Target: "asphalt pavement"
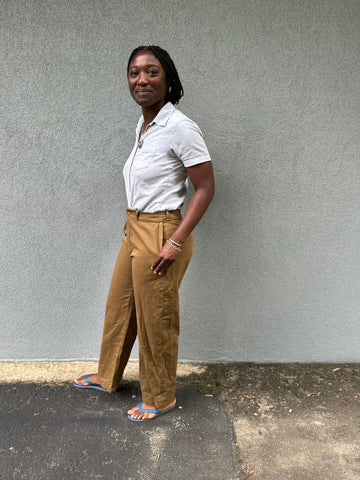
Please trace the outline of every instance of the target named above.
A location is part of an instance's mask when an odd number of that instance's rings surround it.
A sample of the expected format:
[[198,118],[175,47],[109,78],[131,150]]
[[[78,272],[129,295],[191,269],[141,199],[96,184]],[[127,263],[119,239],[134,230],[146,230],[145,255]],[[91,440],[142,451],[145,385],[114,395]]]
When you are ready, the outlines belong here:
[[183,386],[177,391],[177,404],[174,410],[154,420],[140,424],[132,422],[127,418],[127,410],[142,398],[135,384],[127,384],[114,394],[110,394],[88,389],[81,390],[69,385],[18,384],[0,384],[1,426],[0,453],[1,459],[0,480],[82,480],[93,479],[116,480],[191,480],[195,479],[226,480],[236,478],[236,450],[231,423],[223,402],[214,394],[202,392],[197,387]]
[[116,394],[74,388],[69,381],[81,372],[95,371],[96,365],[67,363],[19,363],[0,364],[0,480],[83,480],[87,479],[124,480],[360,480],[360,364],[354,364],[179,364],[177,405],[174,410],[154,420],[140,425],[127,419],[127,409],[141,400],[135,364]]

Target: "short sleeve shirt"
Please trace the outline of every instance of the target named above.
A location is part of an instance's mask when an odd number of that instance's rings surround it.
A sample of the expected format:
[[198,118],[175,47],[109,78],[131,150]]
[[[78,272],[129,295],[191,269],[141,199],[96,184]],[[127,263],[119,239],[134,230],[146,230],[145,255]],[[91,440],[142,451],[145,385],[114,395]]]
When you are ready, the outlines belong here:
[[175,108],[173,104],[169,102],[163,107],[155,118],[147,127],[141,138],[139,138],[144,119],[141,117],[136,128],[136,137],[135,144],[123,170],[128,206],[132,209],[147,212],[155,212],[178,209],[183,205],[188,187],[188,177],[186,168],[205,162],[212,161],[200,130],[196,123]]

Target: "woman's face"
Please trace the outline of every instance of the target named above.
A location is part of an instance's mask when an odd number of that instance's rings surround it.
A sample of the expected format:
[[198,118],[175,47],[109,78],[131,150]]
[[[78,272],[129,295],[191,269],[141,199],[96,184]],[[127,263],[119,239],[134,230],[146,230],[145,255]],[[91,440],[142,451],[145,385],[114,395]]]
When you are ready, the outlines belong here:
[[128,74],[128,81],[130,93],[133,98],[141,107],[150,108],[157,108],[159,111],[165,103],[165,98],[168,86],[167,85],[166,74],[160,62],[151,52],[144,51],[138,53],[131,61]]

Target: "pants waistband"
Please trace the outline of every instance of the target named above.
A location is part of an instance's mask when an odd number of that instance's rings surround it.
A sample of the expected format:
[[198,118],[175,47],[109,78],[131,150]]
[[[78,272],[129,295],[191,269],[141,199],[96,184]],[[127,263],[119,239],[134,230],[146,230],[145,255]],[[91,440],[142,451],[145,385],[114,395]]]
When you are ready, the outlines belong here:
[[134,216],[139,221],[155,222],[159,222],[173,220],[182,220],[182,215],[180,209],[170,211],[154,212],[144,212],[127,208],[127,216]]

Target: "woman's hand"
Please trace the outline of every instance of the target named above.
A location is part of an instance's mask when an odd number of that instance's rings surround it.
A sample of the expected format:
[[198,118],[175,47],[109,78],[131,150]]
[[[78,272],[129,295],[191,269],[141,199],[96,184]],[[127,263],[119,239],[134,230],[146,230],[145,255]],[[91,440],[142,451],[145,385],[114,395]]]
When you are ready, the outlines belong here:
[[160,252],[158,256],[151,266],[151,268],[154,272],[154,274],[160,275],[166,272],[167,268],[172,265],[181,253],[177,251],[173,248],[167,243],[165,243]]

